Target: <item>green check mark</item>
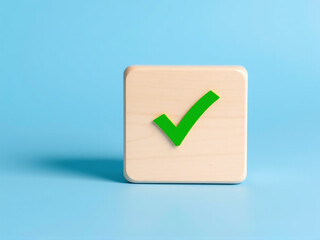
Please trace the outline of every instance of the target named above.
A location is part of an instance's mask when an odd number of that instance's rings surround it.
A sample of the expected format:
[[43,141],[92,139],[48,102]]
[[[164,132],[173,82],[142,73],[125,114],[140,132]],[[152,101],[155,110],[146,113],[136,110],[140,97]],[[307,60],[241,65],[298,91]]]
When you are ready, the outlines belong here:
[[193,126],[201,116],[213,103],[219,99],[218,95],[211,91],[207,93],[195,103],[185,115],[176,127],[169,118],[164,114],[153,120],[155,124],[157,124],[160,129],[168,136],[175,145],[175,146],[179,146]]

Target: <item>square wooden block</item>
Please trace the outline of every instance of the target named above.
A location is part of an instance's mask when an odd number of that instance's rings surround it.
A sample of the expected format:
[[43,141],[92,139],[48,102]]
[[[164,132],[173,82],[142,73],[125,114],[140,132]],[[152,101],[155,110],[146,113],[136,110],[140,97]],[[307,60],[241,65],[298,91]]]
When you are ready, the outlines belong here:
[[[131,182],[208,183],[240,183],[246,178],[247,168],[246,150],[247,144],[247,72],[243,67],[233,66],[134,66],[126,69],[124,76],[125,137],[124,144],[124,174],[127,180]],[[167,126],[163,125],[163,129],[153,121],[163,114],[167,116],[177,128],[191,128],[180,145],[176,146],[164,130]],[[220,97],[205,110],[204,104],[211,99],[214,93]],[[184,126],[178,125],[183,118],[186,118]],[[202,110],[203,114],[195,121],[196,115]],[[194,106],[195,110],[188,115],[187,112]],[[194,126],[190,126],[194,120]]]

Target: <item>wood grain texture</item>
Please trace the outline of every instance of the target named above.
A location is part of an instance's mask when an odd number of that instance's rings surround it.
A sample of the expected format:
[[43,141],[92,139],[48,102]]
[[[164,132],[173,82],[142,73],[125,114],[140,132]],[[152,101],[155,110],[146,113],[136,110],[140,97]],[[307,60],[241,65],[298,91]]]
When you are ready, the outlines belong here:
[[[124,175],[129,182],[148,182],[235,183],[241,182],[246,178],[247,170],[247,79],[247,72],[243,67],[233,66],[134,66],[126,69],[124,76],[124,112],[125,116],[124,161]],[[191,107],[197,101],[210,90],[214,92],[221,97],[203,114],[190,131],[180,146],[174,146],[170,140],[152,120],[165,113],[176,126]]]

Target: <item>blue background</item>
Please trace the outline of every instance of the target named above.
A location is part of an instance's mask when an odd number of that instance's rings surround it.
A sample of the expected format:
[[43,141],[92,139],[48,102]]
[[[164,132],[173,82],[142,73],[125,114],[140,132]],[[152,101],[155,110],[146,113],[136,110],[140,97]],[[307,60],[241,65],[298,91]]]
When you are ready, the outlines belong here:
[[[1,1],[0,6],[0,217],[0,239],[215,239],[320,239],[319,146],[320,140],[319,115],[320,101],[320,1],[61,1],[26,1]],[[248,154],[248,179],[240,185],[127,184],[122,175],[123,147],[123,88],[122,75],[125,68],[132,64],[165,65],[242,65],[248,69],[249,77]]]

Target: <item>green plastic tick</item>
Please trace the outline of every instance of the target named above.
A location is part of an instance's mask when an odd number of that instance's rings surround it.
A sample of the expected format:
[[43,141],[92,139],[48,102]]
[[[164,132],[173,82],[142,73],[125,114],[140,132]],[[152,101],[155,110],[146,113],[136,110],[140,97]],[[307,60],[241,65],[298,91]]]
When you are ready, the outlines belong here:
[[164,114],[153,120],[155,124],[157,124],[160,129],[171,139],[175,146],[179,146],[193,126],[201,116],[213,103],[219,99],[219,96],[212,91],[210,91],[207,93],[194,104],[181,120],[177,127],[175,126],[169,118]]

